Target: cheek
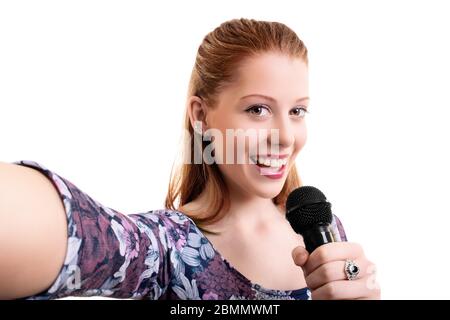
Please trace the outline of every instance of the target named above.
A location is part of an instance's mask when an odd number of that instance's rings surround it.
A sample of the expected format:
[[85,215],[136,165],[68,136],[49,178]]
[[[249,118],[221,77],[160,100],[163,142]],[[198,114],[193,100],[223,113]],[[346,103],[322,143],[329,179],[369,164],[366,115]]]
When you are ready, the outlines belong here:
[[296,158],[298,154],[302,149],[305,145],[307,140],[307,134],[306,125],[303,124],[300,128],[296,131],[294,144],[293,148],[294,150],[293,155],[294,153],[294,159]]
[[[248,130],[257,132],[255,128],[247,128],[244,126],[238,127],[229,125],[228,127],[224,126],[215,128],[220,132],[217,139],[214,138],[214,147],[217,161],[222,161],[221,164],[239,164],[248,163],[247,155],[250,147],[258,145],[257,134],[252,134],[248,132]],[[239,170],[239,167],[234,167],[228,170]],[[227,129],[229,130],[228,135],[227,134]]]
[[[216,160],[224,164],[239,164],[248,163],[248,154],[264,145],[266,148],[270,148],[270,143],[267,143],[267,135],[271,130],[264,127],[260,128],[253,126],[250,127],[243,125],[237,128],[229,123],[217,123],[214,124],[216,125],[215,129],[219,132],[218,139],[215,143],[215,148]],[[307,140],[307,130],[306,123],[303,121],[295,131],[293,151],[295,155],[303,148]],[[245,134],[239,138],[236,135],[236,128],[245,131],[250,129],[257,133],[251,138]],[[240,167],[233,166],[227,169],[230,172],[235,172],[241,169]],[[226,133],[226,129],[233,129],[233,134],[227,137]],[[258,131],[258,129],[265,129],[267,134],[265,136],[263,131]]]
[[301,149],[306,143],[307,139],[307,131],[306,124],[303,124],[296,134],[295,141],[295,147],[296,149],[299,148]]

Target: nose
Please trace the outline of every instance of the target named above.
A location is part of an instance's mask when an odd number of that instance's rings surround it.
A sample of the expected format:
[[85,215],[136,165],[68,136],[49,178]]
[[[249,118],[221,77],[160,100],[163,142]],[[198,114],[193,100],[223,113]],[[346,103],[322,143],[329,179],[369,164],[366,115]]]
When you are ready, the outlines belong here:
[[280,117],[276,118],[270,131],[269,138],[270,145],[278,145],[280,150],[286,150],[290,148],[294,144],[295,140],[295,127],[291,119],[287,116]]

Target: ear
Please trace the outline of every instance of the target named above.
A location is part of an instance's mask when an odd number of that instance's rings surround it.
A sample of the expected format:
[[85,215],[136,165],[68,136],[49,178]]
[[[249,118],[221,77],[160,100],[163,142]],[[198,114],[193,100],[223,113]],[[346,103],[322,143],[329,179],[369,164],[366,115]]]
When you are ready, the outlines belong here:
[[204,102],[200,97],[196,96],[192,96],[188,98],[187,105],[187,110],[191,125],[197,133],[201,134],[206,131],[208,126],[207,119],[207,108]]

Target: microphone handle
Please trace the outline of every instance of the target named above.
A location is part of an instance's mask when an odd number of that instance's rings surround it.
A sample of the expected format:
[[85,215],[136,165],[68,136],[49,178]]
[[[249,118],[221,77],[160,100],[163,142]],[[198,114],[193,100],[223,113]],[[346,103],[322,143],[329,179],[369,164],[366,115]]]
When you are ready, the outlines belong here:
[[330,224],[325,223],[321,223],[313,226],[302,233],[303,238],[306,250],[311,254],[316,248],[324,244],[333,242],[337,242],[336,238],[333,232]]

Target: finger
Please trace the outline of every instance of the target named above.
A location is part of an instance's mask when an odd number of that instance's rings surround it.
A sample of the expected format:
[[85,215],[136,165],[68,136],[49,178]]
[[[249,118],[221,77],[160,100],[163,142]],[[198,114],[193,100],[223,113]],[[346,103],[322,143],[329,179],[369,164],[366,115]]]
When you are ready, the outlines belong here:
[[307,261],[309,257],[309,254],[306,249],[302,246],[298,246],[294,248],[292,252],[292,257],[294,261],[295,264],[299,266],[303,266]]
[[315,290],[311,291],[311,300],[335,300],[354,299],[358,299],[372,297],[377,295],[377,289],[373,288],[366,283],[368,282],[367,277],[356,280],[341,280],[330,282],[320,287]]
[[[345,271],[345,261],[331,261],[333,262],[326,263],[320,266],[307,276],[305,278],[307,284],[310,289],[314,290],[326,284],[326,283],[341,280],[348,280]],[[367,267],[369,262],[365,259],[358,259],[354,261],[360,269],[359,273],[355,279],[359,279],[365,277],[367,274]]]
[[334,261],[344,261],[348,259],[354,260],[364,255],[363,249],[359,244],[350,242],[334,242],[325,244],[319,247],[311,253],[307,262],[303,267],[304,272],[306,277],[308,275],[320,266],[326,263]]
[[379,284],[376,280],[374,281],[369,278],[372,276],[368,276],[367,285],[369,289],[370,293],[369,295],[364,297],[358,298],[358,300],[380,300],[381,298],[381,289]]
[[381,298],[379,292],[378,293],[371,296],[360,298],[354,299],[357,300],[380,300]]

